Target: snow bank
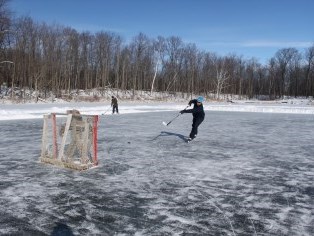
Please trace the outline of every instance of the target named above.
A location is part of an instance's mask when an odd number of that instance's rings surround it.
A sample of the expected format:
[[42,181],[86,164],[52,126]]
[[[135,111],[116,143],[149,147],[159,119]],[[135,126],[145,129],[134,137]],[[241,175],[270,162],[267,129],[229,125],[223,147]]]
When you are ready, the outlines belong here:
[[[55,112],[60,113],[65,113],[66,110],[75,109],[79,110],[82,114],[95,115],[100,115],[104,113],[107,115],[111,114],[110,102],[106,102],[104,103],[73,103],[29,104],[20,104],[16,105],[10,104],[2,105],[0,111],[0,120],[34,119],[42,118],[44,114]],[[310,114],[314,114],[314,107],[311,103],[299,102],[286,102],[282,103],[274,102],[250,102],[238,101],[230,103],[204,102],[204,109],[207,111],[217,111],[240,112],[251,112],[274,113]],[[135,102],[120,102],[119,107],[120,114],[148,112],[171,111],[180,111],[186,107],[186,103],[177,103]]]

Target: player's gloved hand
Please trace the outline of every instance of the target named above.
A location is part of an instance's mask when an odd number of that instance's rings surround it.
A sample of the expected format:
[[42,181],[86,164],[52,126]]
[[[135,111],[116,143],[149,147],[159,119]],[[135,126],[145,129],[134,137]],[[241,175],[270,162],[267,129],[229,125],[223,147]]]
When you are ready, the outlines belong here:
[[185,113],[185,110],[181,110],[180,113],[181,114]]

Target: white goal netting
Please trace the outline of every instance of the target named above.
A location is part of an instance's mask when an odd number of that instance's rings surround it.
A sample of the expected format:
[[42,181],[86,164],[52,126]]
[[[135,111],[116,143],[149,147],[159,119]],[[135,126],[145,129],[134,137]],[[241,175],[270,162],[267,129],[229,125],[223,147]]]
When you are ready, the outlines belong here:
[[97,139],[98,115],[81,115],[77,110],[71,110],[66,113],[53,113],[44,115],[43,133],[42,140],[42,145],[40,161],[42,162],[78,170],[85,170],[98,165],[97,154]]

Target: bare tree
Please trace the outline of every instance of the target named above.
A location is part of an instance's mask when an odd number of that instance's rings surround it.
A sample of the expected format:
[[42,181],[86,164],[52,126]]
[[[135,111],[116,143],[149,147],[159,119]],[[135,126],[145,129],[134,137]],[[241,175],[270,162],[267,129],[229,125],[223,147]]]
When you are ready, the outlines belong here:
[[122,77],[119,72],[120,65],[122,60],[121,54],[122,46],[122,38],[119,36],[115,36],[113,40],[113,64],[114,78],[111,79],[113,79],[112,84],[115,84],[115,88],[117,89],[117,93],[116,96],[118,96],[118,89],[121,83],[121,77]]
[[197,69],[197,61],[198,51],[195,45],[193,44],[189,44],[184,47],[183,52],[184,67],[185,72],[184,72],[186,77],[185,79],[187,83],[187,92],[189,92],[191,99],[195,91],[195,86],[197,79],[197,74],[198,76]]
[[248,61],[246,69],[247,79],[247,91],[246,93],[250,99],[253,98],[253,97],[256,93],[255,89],[256,85],[255,84],[258,79],[258,75],[257,72],[258,68],[258,64],[256,60],[254,59],[250,59],[252,60]]
[[279,93],[280,97],[281,97],[286,94],[287,94],[288,88],[290,84],[291,81],[288,78],[288,73],[290,64],[294,57],[298,56],[298,51],[294,48],[285,48],[277,51],[275,57],[276,61],[278,64],[280,72],[280,82]]
[[[12,31],[11,27],[12,25],[12,13],[9,8],[8,6],[9,0],[0,0],[0,62],[5,61],[11,61],[13,60],[11,47]],[[0,81],[0,85],[4,84],[5,82],[7,86],[14,78],[12,68],[13,70],[16,68],[11,66],[15,64],[10,64],[6,63],[6,65],[10,65],[10,69],[6,70],[7,66],[3,67],[1,67]],[[4,64],[0,65],[4,66]]]
[[133,92],[133,96],[135,96],[135,90],[141,90],[145,89],[145,85],[147,81],[146,78],[152,78],[153,64],[153,48],[151,40],[143,33],[139,33],[133,40],[130,45],[131,59],[132,84]]
[[305,55],[306,62],[305,75],[305,88],[306,86],[305,96],[314,96],[314,45],[312,46],[306,50]]
[[222,58],[216,57],[217,58],[212,58],[213,62],[214,66],[215,64],[215,69],[216,75],[214,79],[214,81],[216,88],[216,98],[219,99],[220,99],[221,92],[224,87],[225,86],[227,81],[229,78],[229,74],[226,67],[226,58]]
[[164,61],[165,50],[166,46],[165,44],[165,40],[163,37],[159,36],[156,41],[155,40],[153,44],[154,50],[154,51],[155,69],[153,79],[151,85],[151,94],[153,93],[154,89],[154,85],[157,75],[158,70],[161,65],[162,65],[162,61]]
[[300,53],[296,50],[296,52],[292,58],[291,61],[289,69],[289,82],[290,80],[289,87],[289,91],[288,95],[291,96],[297,97],[301,95],[301,91],[300,84],[301,84],[303,75],[301,75],[301,57]]
[[166,54],[166,59],[163,64],[163,68],[165,69],[165,75],[162,88],[160,88],[164,91],[168,91],[178,78],[178,75],[180,71],[181,65],[183,58],[183,46],[184,46],[182,41],[179,37],[175,37],[173,36],[166,39],[166,44],[165,51],[167,55]]
[[91,68],[92,66],[91,53],[93,49],[93,38],[90,32],[86,31],[80,34],[80,38],[79,57],[79,66],[78,64],[79,70],[79,79],[81,87],[81,88],[86,90],[92,88],[92,77]]
[[[12,17],[12,13],[8,6],[9,0],[0,0],[0,46],[1,52],[6,46],[7,40],[10,34],[9,34],[11,30]],[[1,58],[2,60],[5,58]],[[2,54],[1,56],[3,56]]]

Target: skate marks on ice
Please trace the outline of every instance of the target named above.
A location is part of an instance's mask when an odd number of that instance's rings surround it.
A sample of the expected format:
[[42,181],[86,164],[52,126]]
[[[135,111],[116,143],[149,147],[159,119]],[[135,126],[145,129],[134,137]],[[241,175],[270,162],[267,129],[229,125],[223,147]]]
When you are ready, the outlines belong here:
[[0,235],[51,235],[61,221],[75,235],[179,235],[183,234],[200,235],[314,235],[313,217],[314,191],[313,186],[314,172],[313,157],[314,149],[312,133],[314,123],[311,116],[280,115],[216,112],[210,112],[210,122],[204,122],[197,141],[198,145],[184,145],[181,133],[189,133],[191,117],[180,117],[182,122],[174,123],[167,133],[161,133],[160,117],[171,118],[173,113],[158,113],[136,114],[116,116],[109,116],[103,119],[99,127],[99,167],[85,172],[76,172],[38,163],[42,130],[42,121],[0,122],[1,143],[0,152],[0,205]]

